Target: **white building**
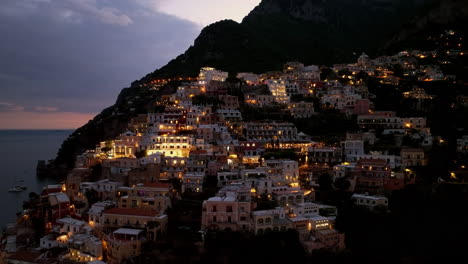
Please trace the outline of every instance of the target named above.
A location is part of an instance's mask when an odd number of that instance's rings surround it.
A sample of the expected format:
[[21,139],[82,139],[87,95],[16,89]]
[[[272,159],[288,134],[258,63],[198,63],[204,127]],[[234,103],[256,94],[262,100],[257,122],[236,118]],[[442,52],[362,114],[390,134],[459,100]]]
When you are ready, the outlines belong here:
[[293,160],[273,159],[265,160],[265,165],[268,172],[274,184],[282,183],[280,184],[294,183],[298,182],[299,178],[299,171],[298,162]]
[[208,85],[213,79],[213,81],[217,81],[224,82],[228,77],[228,73],[226,72],[220,71],[210,67],[204,67],[200,69],[199,78],[198,76],[199,84],[204,85]]
[[243,80],[249,85],[257,85],[259,82],[259,76],[257,74],[251,73],[238,73],[236,77],[239,79]]
[[165,157],[188,157],[192,144],[192,138],[185,136],[169,136],[163,135],[165,136],[155,136],[151,137],[151,145],[141,146],[141,149],[147,151],[147,155],[151,155],[155,153],[163,153]]
[[341,142],[343,149],[343,153],[345,156],[345,160],[348,162],[354,162],[356,161],[358,156],[363,155],[365,154],[364,149],[364,142],[361,140],[347,140],[343,142]]
[[297,129],[293,123],[285,122],[279,122],[274,121],[270,122],[248,122],[244,123],[245,133],[246,138],[251,141],[265,142],[278,141],[293,141],[297,139]]
[[240,111],[238,110],[219,109],[218,108],[217,113],[224,119],[222,120],[231,121],[241,121],[242,119],[242,115]]
[[87,223],[70,217],[66,217],[66,218],[59,219],[58,218],[57,223],[59,226],[58,232],[61,233],[67,233],[68,237],[76,233],[80,233],[83,229],[83,228],[87,226]]
[[359,194],[353,194],[351,198],[354,202],[356,205],[363,206],[369,209],[369,210],[373,210],[375,206],[379,206],[388,207],[388,198],[384,197]]
[[290,98],[288,95],[286,88],[286,84],[284,80],[281,80],[269,79],[265,81],[265,84],[267,84],[269,89],[271,93],[274,97],[276,102],[282,104],[286,104],[289,102]]

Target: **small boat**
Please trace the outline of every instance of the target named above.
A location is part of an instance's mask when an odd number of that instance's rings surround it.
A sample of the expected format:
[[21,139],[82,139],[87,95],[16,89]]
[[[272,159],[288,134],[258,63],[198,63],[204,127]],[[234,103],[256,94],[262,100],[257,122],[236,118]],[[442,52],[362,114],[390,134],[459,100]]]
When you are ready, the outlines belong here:
[[24,190],[24,189],[21,188],[17,186],[11,188],[7,191],[12,192],[20,192]]

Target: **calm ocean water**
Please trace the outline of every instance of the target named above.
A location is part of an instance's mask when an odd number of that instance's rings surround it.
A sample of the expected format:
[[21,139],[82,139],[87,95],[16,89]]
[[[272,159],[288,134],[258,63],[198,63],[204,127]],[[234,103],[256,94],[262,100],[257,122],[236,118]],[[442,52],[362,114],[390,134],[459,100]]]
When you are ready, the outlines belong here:
[[[36,176],[36,170],[37,160],[48,160],[54,158],[61,144],[73,131],[69,130],[0,130],[0,206],[1,210],[0,217],[0,227],[4,227],[7,223],[15,221],[16,213],[22,210],[22,202],[27,199],[30,192],[35,192],[40,193],[44,185],[57,183],[50,179],[38,179]],[[27,190],[18,193],[8,192],[8,189],[23,180],[21,184],[27,186]]]

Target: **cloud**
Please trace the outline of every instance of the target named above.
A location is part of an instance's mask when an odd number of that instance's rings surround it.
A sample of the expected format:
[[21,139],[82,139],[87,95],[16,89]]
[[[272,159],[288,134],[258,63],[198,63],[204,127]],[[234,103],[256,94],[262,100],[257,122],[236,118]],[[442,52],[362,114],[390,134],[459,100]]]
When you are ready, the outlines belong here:
[[177,16],[177,17],[191,21],[201,26],[205,26],[223,19],[231,19],[239,22],[256,6],[262,1],[260,0],[242,0],[238,1],[226,0],[136,0],[142,5],[167,14]]
[[112,24],[125,25],[133,24],[133,20],[129,16],[125,14],[120,10],[114,7],[104,6],[99,6],[98,1],[96,0],[58,0],[60,1],[64,1],[69,3],[69,9],[63,10],[70,12],[65,16],[69,16],[73,14],[73,12],[82,13],[89,16],[92,16],[104,23]]
[[121,25],[128,25],[134,22],[131,17],[118,8],[110,5],[112,3],[108,1],[96,0],[3,0],[2,7],[0,14],[12,16],[29,16],[33,15],[37,12],[44,12],[48,13],[52,16],[67,22],[77,23],[81,23],[90,19],[94,19],[103,23]]
[[34,110],[38,112],[58,112],[59,110],[60,109],[56,107],[44,106],[37,106],[39,107],[35,107]]
[[45,113],[25,112],[0,112],[0,129],[75,129],[85,124],[93,118],[93,114],[86,113],[64,112],[49,112]]
[[193,23],[146,8],[134,1],[122,0],[49,0],[2,0],[0,11],[0,35],[4,37],[0,46],[0,74],[1,100],[17,106],[2,104],[0,108],[2,112],[14,110],[37,111],[44,115],[55,109],[59,112],[95,114],[114,103],[121,89],[128,86],[131,82],[160,67],[184,51],[192,44],[200,29]]
[[0,102],[0,112],[17,112],[24,111],[25,109],[24,107],[13,103],[5,102]]

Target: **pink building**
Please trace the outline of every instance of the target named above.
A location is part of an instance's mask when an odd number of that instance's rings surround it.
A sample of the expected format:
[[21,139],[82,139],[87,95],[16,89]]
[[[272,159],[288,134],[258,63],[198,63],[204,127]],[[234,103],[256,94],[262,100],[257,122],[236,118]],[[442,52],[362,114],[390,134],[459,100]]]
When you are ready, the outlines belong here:
[[357,161],[354,174],[356,177],[356,186],[355,191],[358,192],[381,193],[384,188],[384,184],[390,179],[391,175],[391,170],[388,164],[385,160],[379,159],[362,159]]
[[203,202],[202,217],[202,230],[215,230],[250,231],[250,225],[251,201],[250,187],[242,184],[232,184],[221,189],[215,197],[212,197]]
[[353,114],[359,115],[368,114],[370,109],[370,101],[367,99],[358,99],[360,100],[356,100],[354,105]]

